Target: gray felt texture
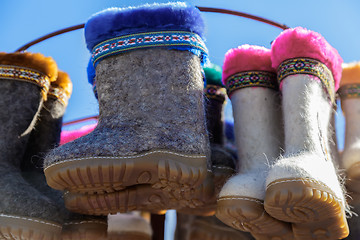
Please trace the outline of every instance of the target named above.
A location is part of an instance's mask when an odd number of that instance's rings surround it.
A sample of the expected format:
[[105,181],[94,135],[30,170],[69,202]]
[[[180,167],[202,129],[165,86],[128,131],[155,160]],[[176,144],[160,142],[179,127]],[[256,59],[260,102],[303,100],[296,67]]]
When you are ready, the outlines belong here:
[[54,98],[49,97],[41,110],[37,121],[34,128],[31,133],[21,165],[22,171],[37,171],[43,174],[43,158],[49,150],[58,146],[60,141],[60,136],[62,124],[62,117],[64,114],[66,108],[60,101]]
[[21,136],[27,128],[31,128],[42,104],[42,100],[39,87],[30,83],[19,81],[0,79],[0,94],[1,98],[0,105],[0,109],[2,113],[0,117],[0,174],[0,212],[5,214],[16,215],[24,217],[32,217],[60,222],[61,218],[59,217],[56,205],[49,199],[40,193],[26,182],[21,175],[20,170],[20,162],[24,153],[29,134]]
[[208,136],[205,127],[205,117],[203,101],[203,80],[201,74],[200,58],[189,52],[163,49],[148,49],[144,50],[137,50],[106,58],[99,63],[96,68],[96,79],[98,92],[100,117],[98,126],[92,133],[55,149],[46,156],[44,164],[46,166],[61,160],[80,157],[103,156],[120,156],[133,155],[155,149],[162,149],[191,154],[209,154]]
[[93,219],[102,220],[106,220],[106,217],[94,217],[70,212],[65,207],[63,196],[63,192],[51,188],[47,185],[45,176],[42,168],[43,158],[48,151],[59,145],[62,123],[62,118],[65,112],[66,108],[58,99],[50,97],[45,103],[40,113],[34,129],[31,132],[27,147],[22,163],[22,177],[32,186],[42,194],[50,199],[56,204],[58,216],[66,222],[77,220],[88,220]]

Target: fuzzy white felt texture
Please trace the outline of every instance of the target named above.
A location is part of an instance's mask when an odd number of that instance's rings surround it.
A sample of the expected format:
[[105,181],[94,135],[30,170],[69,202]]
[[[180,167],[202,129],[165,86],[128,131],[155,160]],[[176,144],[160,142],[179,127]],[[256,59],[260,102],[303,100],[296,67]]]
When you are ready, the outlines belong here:
[[230,178],[221,191],[220,196],[233,195],[251,197],[263,200],[265,195],[265,185],[266,174],[269,167],[280,154],[283,140],[282,121],[279,96],[277,92],[269,88],[255,87],[251,87],[238,90],[233,93],[231,99],[233,108],[236,144],[238,151],[238,155],[240,170],[238,175]]
[[345,131],[345,144],[341,160],[341,167],[348,169],[354,164],[360,162],[360,123],[359,125],[360,119],[360,99],[356,98],[350,98],[346,99],[343,99],[341,105],[342,103],[342,109],[344,113],[345,117],[346,124]]
[[335,168],[331,158],[329,143],[329,125],[332,107],[320,83],[314,76],[306,75],[293,75],[283,79],[283,109],[285,136],[285,152],[283,157],[277,160],[269,172],[266,182],[266,186],[272,182],[280,179],[309,178],[316,180],[326,185],[335,193],[337,197],[345,203],[341,186],[337,176]]
[[138,215],[134,214],[117,214],[115,215],[109,215],[108,218],[108,232],[112,233],[116,233],[133,232],[142,233],[147,235],[152,236],[152,229],[149,223],[142,217]]

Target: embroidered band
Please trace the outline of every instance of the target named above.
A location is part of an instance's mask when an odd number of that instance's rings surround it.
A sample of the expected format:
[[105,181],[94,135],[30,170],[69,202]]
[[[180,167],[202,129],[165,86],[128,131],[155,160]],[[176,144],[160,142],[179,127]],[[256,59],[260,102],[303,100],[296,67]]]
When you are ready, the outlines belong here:
[[271,72],[261,71],[249,71],[245,72],[241,72],[231,76],[227,79],[226,83],[226,87],[228,96],[230,96],[235,90],[248,87],[264,87],[274,89],[278,89],[278,87],[276,79],[276,74]]
[[57,87],[53,87],[51,86],[48,93],[48,96],[51,97],[58,99],[59,101],[63,103],[64,106],[67,106],[68,104],[69,97],[66,93],[64,89]]
[[24,67],[20,67],[9,65],[0,65],[0,79],[7,79],[24,81],[32,83],[38,85],[41,89],[42,97],[46,100],[50,85],[50,81],[49,77],[44,74],[33,69],[31,69]]
[[338,93],[341,99],[352,98],[360,98],[360,84],[350,84],[340,87],[340,89],[338,91]]
[[164,31],[160,32],[150,32],[127,35],[107,40],[95,46],[92,51],[92,56],[91,56],[93,65],[96,66],[97,62],[102,59],[102,58],[132,50],[148,48],[159,47],[164,47],[170,49],[174,49],[186,51],[189,51],[200,57],[202,63],[206,62],[207,56],[208,51],[203,41],[200,36],[194,33],[181,31]]
[[220,102],[224,102],[226,98],[226,92],[225,88],[221,86],[213,85],[208,84],[205,88],[204,90],[205,92],[205,96],[210,99],[214,99],[220,101]]
[[283,62],[279,65],[278,70],[278,79],[280,87],[281,85],[281,81],[286,77],[290,75],[299,74],[307,74],[315,76],[319,78],[330,99],[333,104],[335,103],[334,80],[331,72],[326,65],[317,60],[313,59],[305,58],[293,58],[295,59],[290,59]]

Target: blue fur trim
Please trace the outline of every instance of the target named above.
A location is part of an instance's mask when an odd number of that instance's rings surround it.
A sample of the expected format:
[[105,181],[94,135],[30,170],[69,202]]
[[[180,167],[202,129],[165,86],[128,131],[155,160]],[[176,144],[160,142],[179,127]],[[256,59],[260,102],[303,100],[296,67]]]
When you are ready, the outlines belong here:
[[90,58],[87,68],[88,81],[92,86],[94,83],[94,82],[96,75],[95,69],[92,63],[91,58]]
[[195,7],[182,2],[168,2],[170,3],[160,4],[155,3],[150,5],[148,4],[136,7],[120,8],[110,8],[93,15],[87,22],[85,26],[85,37],[88,49],[91,51],[95,45],[106,40],[120,36],[143,32],[150,32],[171,30],[182,31],[187,31],[196,33],[201,37],[203,37],[205,25],[199,10]]

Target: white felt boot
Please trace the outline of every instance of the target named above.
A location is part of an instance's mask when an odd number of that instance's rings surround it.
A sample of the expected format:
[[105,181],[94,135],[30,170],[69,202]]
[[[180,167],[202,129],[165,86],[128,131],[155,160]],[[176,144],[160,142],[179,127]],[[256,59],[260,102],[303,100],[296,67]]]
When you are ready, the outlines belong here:
[[347,188],[351,191],[358,193],[360,193],[360,119],[360,62],[356,63],[343,65],[343,73],[340,85],[339,94],[341,98],[341,104],[343,112],[345,116],[346,125],[345,130],[345,144],[341,160],[341,167],[346,170],[347,178]]
[[[292,239],[291,225],[277,220],[265,213],[263,205],[263,201],[265,196],[265,180],[269,169],[269,165],[280,155],[283,139],[282,122],[279,93],[277,89],[274,72],[254,71],[250,72],[240,68],[241,72],[237,75],[233,75],[227,83],[228,93],[230,96],[233,108],[236,145],[237,146],[240,169],[238,174],[230,178],[223,187],[219,195],[217,212],[216,214],[218,218],[228,225],[240,230],[249,232],[258,239],[271,239],[271,237],[277,237],[280,239]],[[268,58],[268,66],[270,66],[270,52],[263,48],[252,46],[242,46],[235,50],[234,58],[244,57],[244,62],[249,62],[257,58],[262,59]],[[246,73],[255,79],[253,85],[247,85],[246,80]],[[233,79],[240,79],[238,88],[231,87],[231,83]],[[235,61],[228,51],[225,61]],[[224,72],[228,70],[226,62],[224,65]],[[240,77],[245,75],[245,79]]]
[[[283,60],[278,68],[278,79],[281,83],[285,138],[285,153],[272,167],[266,181],[267,187],[264,207],[271,216],[280,220],[293,223],[293,231],[296,239],[338,239],[348,236],[348,228],[345,216],[346,201],[331,157],[329,138],[329,126],[332,108],[331,104],[334,99],[334,82],[333,75],[326,65],[309,57],[315,57],[310,53],[308,58],[291,58]],[[291,55],[293,47],[284,52],[279,51],[284,46],[290,46],[297,41],[297,45],[302,47],[310,42],[309,46],[305,47],[302,56],[311,51],[316,52],[318,45],[310,46],[319,39],[326,41],[317,34],[300,28],[296,28],[282,34],[279,41],[276,40],[272,47],[272,57],[273,67],[277,67],[278,60],[287,56],[296,57],[296,53]],[[337,54],[334,49],[330,49],[327,56]],[[324,48],[318,51],[324,52]],[[326,45],[323,41],[321,44]]]

